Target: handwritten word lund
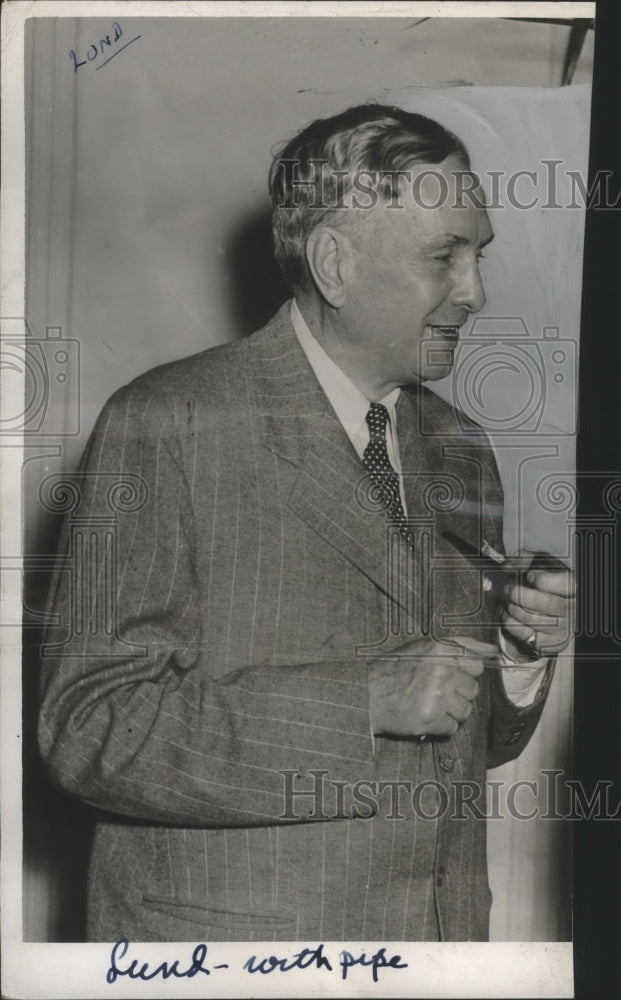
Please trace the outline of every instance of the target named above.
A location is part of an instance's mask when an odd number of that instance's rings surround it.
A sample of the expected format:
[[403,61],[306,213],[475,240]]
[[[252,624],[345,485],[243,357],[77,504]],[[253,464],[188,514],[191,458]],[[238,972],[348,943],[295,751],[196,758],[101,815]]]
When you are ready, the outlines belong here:
[[82,67],[95,64],[100,58],[104,59],[95,66],[96,71],[101,69],[130,45],[143,36],[138,35],[119,46],[120,41],[123,36],[123,30],[119,22],[113,21],[110,32],[96,42],[92,41],[81,58],[72,48],[69,52],[69,57],[72,63],[74,75]]

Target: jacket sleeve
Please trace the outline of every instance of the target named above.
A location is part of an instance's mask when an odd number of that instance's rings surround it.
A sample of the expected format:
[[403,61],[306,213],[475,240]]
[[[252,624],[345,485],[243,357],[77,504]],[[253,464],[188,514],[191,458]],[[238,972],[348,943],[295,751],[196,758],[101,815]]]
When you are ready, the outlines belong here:
[[[487,767],[491,769],[518,757],[525,748],[538,725],[554,674],[556,660],[551,658],[534,702],[526,707],[519,707],[507,696],[501,670],[485,670],[486,680],[489,686],[490,704],[491,709],[488,731]],[[498,552],[504,553],[502,513],[504,506],[503,491],[492,447],[488,445],[483,463],[485,469],[483,507],[485,513],[483,521],[483,535]],[[498,609],[490,592],[488,596],[488,611],[491,621],[497,617]]]
[[[308,785],[280,772],[327,772],[328,780],[352,784],[377,777],[369,717],[366,662],[317,662],[293,666],[247,665],[228,671],[209,660],[209,619],[201,605],[196,576],[193,507],[172,407],[165,406],[160,394],[120,390],[104,409],[87,446],[74,490],[80,501],[65,522],[48,608],[58,625],[48,630],[43,647],[39,746],[53,778],[63,789],[102,809],[153,822],[208,826],[248,826],[292,821],[284,794],[287,782],[298,790]],[[313,802],[310,795],[297,797],[295,818],[313,818]],[[346,794],[345,813],[352,807]]]

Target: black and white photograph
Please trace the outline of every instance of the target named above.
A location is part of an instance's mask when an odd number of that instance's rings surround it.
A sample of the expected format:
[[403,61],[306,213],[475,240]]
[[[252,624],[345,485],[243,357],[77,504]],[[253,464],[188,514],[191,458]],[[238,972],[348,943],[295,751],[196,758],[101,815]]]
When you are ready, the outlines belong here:
[[591,418],[580,400],[582,354],[596,333],[584,312],[585,223],[621,207],[612,171],[588,169],[597,24],[596,3],[13,3],[3,9],[5,152],[2,342],[3,582],[3,995],[12,997],[573,996],[576,836],[592,820],[611,825],[621,814],[621,795],[606,773],[581,776],[574,758],[577,678],[589,670],[607,670],[621,647],[616,605],[621,474],[576,461],[578,436]]

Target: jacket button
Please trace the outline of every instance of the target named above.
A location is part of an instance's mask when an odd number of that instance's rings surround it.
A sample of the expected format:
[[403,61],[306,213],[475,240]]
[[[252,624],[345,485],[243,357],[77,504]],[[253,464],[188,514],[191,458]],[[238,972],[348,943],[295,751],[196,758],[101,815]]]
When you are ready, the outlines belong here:
[[441,768],[446,772],[452,772],[455,765],[455,761],[453,756],[448,753],[444,752],[439,755],[439,763]]
[[446,873],[446,869],[444,866],[440,866],[437,873],[436,878],[436,885],[439,889],[444,885]]

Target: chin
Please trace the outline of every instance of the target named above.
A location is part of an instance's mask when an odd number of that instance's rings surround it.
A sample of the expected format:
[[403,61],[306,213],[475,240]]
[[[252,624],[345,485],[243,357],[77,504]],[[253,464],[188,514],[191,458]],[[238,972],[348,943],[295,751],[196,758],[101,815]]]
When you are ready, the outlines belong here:
[[420,372],[418,377],[420,381],[437,381],[447,377],[453,369],[454,365],[454,359],[455,345],[444,344],[440,343],[432,345],[426,344],[421,357]]
[[453,371],[453,364],[438,365],[430,365],[426,367],[422,375],[419,376],[419,381],[438,381],[447,377]]

